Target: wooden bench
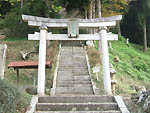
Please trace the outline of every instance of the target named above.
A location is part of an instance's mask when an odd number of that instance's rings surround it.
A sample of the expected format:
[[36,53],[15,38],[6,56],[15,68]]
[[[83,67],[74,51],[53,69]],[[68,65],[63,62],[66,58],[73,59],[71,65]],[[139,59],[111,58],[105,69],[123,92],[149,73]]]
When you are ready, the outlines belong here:
[[[15,62],[11,62],[8,64],[8,68],[12,68],[10,67],[14,68],[15,71],[16,69],[17,75],[17,84],[19,84],[19,69],[37,69],[38,67],[38,62],[36,61],[17,61]],[[51,70],[52,66],[52,65],[50,61],[46,61],[46,65],[45,63],[46,68],[50,68]]]

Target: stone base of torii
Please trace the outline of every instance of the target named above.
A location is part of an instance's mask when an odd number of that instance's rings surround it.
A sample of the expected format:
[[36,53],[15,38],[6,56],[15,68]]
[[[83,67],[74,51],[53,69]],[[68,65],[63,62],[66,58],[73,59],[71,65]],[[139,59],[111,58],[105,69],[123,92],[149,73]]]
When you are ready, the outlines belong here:
[[[111,83],[110,72],[109,63],[108,44],[108,40],[117,40],[118,35],[108,34],[107,31],[107,26],[114,26],[116,25],[116,21],[118,21],[122,19],[122,15],[110,17],[97,19],[80,19],[78,20],[78,24],[79,28],[99,28],[99,33],[93,34],[77,34],[77,37],[73,37],[69,38],[68,35],[69,34],[57,34],[47,33],[48,26],[50,28],[67,28],[68,26],[68,19],[54,19],[38,17],[25,15],[22,15],[22,17],[24,21],[28,21],[28,25],[33,26],[38,26],[40,29],[40,33],[30,34],[28,35],[28,39],[31,40],[39,40],[39,57],[38,76],[38,84],[37,89],[38,95],[44,95],[45,93],[45,69],[46,51],[46,40],[89,40],[97,40],[101,41],[101,49],[103,73],[104,89],[104,93],[108,95],[110,95],[112,94],[111,87]],[[73,36],[75,36],[74,33]]]

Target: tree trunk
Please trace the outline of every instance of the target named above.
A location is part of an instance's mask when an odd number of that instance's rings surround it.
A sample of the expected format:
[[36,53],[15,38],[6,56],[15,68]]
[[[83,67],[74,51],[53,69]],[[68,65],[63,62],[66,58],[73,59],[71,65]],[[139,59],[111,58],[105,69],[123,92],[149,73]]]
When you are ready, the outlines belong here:
[[89,14],[89,18],[92,19],[92,11],[93,7],[92,9],[93,5],[93,0],[91,0],[90,3]]
[[95,18],[95,0],[93,0],[93,5],[92,3],[93,7],[92,8],[94,9],[92,10],[93,12],[93,18]]
[[86,8],[85,11],[85,19],[88,19],[88,12]]
[[[52,5],[51,7],[51,1],[49,0],[44,0],[47,5],[49,13],[50,11],[51,13],[51,9]],[[45,16],[50,17],[50,15],[47,15]]]
[[144,52],[148,51],[147,50],[147,42],[146,29],[146,16],[144,19]]
[[[93,11],[93,18],[95,18],[95,0],[93,0],[93,6],[92,9],[93,7],[92,13]],[[93,35],[95,33],[95,29],[93,29],[92,33],[93,31]]]
[[121,36],[121,32],[120,25],[120,20],[119,22],[118,20],[117,25],[118,34]]
[[101,0],[97,0],[97,14],[99,18],[103,17],[101,15]]
[[[89,19],[92,19],[93,14],[92,16],[93,10],[92,12],[93,8],[92,9],[93,5],[93,0],[90,0],[90,4],[89,13]],[[92,29],[89,29],[89,33],[92,34]]]
[[[97,12],[98,18],[99,18],[103,17],[101,15],[101,0],[97,0]],[[102,50],[101,45],[101,40],[99,40],[98,43],[98,49],[101,57]]]
[[21,0],[21,8],[22,8],[24,4],[24,0]]

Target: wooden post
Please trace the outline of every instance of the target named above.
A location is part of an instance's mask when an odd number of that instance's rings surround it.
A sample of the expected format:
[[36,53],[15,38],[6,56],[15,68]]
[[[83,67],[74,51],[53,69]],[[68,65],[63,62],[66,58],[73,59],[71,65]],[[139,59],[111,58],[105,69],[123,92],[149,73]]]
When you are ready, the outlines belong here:
[[100,54],[101,57],[102,52],[101,41],[100,39],[98,42],[98,50]]
[[6,53],[7,45],[5,44],[1,45],[0,46],[0,79],[2,79],[3,81],[4,77],[5,63],[6,57]]
[[16,68],[17,76],[16,81],[17,79],[17,85],[19,85],[19,68]]
[[112,94],[115,95],[115,86],[117,82],[116,83],[115,76],[116,70],[111,67],[110,68],[110,72],[111,80],[111,84]]
[[109,60],[108,48],[107,35],[107,27],[101,27],[100,30],[100,36],[102,44],[102,61],[103,73],[104,87],[104,93],[108,95],[111,95],[112,94],[111,89],[111,82],[110,75]]
[[46,60],[45,62],[46,58],[46,45],[47,31],[47,26],[42,25],[40,28],[40,34],[39,49],[39,60],[38,64],[39,62],[38,67],[38,78],[37,89],[38,95],[44,95],[45,93],[45,64]]

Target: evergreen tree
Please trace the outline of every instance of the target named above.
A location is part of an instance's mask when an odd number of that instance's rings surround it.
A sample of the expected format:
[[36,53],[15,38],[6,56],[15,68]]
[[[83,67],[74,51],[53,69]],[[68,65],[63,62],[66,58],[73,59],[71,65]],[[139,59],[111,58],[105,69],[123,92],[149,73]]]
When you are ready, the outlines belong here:
[[[150,15],[149,13],[150,9],[150,0],[136,0],[138,1],[133,1],[129,4],[130,8],[128,12],[125,16],[122,23],[121,27],[123,32],[123,35],[131,39],[130,40],[130,41],[140,44],[144,43],[144,51],[147,51],[147,38],[148,40],[147,36],[148,32],[147,34],[147,23],[149,23],[149,19]],[[141,38],[142,37],[144,38]]]
[[150,0],[137,0],[138,5],[137,3],[138,10],[137,14],[138,12],[138,16],[140,20],[141,21],[139,21],[141,26],[143,27],[144,35],[144,51],[147,51],[147,25],[146,27],[147,22],[147,18],[149,14],[150,8]]

